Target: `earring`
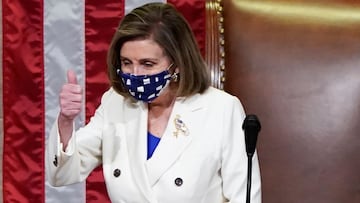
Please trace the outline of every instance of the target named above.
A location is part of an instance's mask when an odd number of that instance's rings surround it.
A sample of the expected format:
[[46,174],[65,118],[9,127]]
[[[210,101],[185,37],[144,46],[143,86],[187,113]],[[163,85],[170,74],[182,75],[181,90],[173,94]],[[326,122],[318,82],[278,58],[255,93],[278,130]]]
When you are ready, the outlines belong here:
[[172,81],[177,82],[178,82],[178,74],[180,73],[174,73],[171,77]]

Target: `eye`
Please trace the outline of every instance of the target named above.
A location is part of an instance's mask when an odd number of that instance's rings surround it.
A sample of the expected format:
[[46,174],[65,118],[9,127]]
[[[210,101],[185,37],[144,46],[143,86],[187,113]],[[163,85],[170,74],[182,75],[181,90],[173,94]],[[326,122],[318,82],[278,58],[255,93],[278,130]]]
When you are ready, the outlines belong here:
[[152,63],[147,63],[149,62],[145,63],[144,62],[143,66],[150,68],[154,66],[154,64]]
[[127,60],[122,60],[121,63],[122,66],[126,66],[131,64],[131,62]]
[[140,61],[140,64],[145,68],[152,68],[157,64],[153,61],[148,59],[143,59],[145,60]]

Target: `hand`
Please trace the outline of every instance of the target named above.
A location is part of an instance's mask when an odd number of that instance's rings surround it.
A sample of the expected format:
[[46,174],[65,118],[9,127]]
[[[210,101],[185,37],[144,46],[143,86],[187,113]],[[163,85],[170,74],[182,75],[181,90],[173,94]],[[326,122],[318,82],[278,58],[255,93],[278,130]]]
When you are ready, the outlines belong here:
[[67,83],[65,83],[62,87],[59,97],[60,109],[60,116],[61,120],[66,120],[70,122],[72,122],[75,118],[80,113],[81,109],[82,101],[83,97],[82,92],[82,87],[78,84],[77,80],[76,75],[73,70],[69,70],[67,73]]

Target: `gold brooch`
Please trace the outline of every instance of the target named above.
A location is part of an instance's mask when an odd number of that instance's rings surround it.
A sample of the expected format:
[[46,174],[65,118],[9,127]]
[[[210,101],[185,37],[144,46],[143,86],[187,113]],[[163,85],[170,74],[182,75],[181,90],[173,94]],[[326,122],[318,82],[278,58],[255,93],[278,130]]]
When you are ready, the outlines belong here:
[[180,115],[176,115],[175,120],[174,118],[174,122],[176,130],[174,133],[174,136],[177,137],[178,137],[178,134],[181,133],[186,136],[187,136],[189,132],[188,133],[188,129],[185,124],[180,118]]

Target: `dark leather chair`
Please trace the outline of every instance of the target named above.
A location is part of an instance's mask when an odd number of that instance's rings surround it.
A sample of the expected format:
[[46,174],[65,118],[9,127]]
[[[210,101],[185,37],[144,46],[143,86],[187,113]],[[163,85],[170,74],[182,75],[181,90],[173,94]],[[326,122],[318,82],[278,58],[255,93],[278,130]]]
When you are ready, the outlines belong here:
[[360,0],[330,0],[326,1],[316,0],[309,1],[293,0],[271,1],[251,0],[238,0],[212,1],[208,0],[208,39],[206,58],[211,70],[213,85],[239,97],[248,113],[259,115],[262,126],[257,147],[259,156],[262,179],[263,203],[353,203],[360,202]]

